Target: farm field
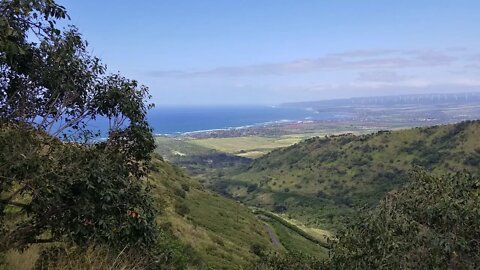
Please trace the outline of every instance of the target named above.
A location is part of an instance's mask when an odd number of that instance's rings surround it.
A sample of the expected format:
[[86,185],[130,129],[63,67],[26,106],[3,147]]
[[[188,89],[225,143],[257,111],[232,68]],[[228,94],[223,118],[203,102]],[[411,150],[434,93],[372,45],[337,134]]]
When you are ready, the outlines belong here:
[[244,137],[222,138],[218,138],[198,139],[187,141],[191,143],[202,147],[209,148],[219,151],[244,157],[252,158],[256,158],[265,154],[275,149],[292,145],[300,141],[305,137],[302,135],[293,136],[292,134],[287,136],[271,137],[250,136]]
[[157,148],[156,151],[169,160],[176,157],[189,156],[195,156],[209,154],[216,152],[220,152],[246,158],[257,158],[266,154],[275,149],[290,146],[307,138],[318,135],[313,133],[311,134],[304,134],[284,135],[276,137],[249,136],[222,138],[208,138],[204,139],[186,138],[156,137]]
[[258,158],[276,149],[290,146],[312,137],[322,137],[347,133],[358,134],[364,134],[374,132],[380,128],[365,128],[363,129],[347,127],[340,128],[324,130],[304,130],[304,133],[298,133],[285,135],[271,136],[245,136],[218,138],[194,138],[185,136],[175,137],[156,137],[157,149],[155,151],[170,160],[176,157],[195,156],[208,154],[219,152],[252,159]]

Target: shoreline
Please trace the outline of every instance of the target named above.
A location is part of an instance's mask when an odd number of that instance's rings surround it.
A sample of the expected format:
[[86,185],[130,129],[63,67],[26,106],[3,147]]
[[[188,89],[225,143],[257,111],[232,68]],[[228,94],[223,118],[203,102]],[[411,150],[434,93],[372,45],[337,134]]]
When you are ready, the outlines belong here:
[[226,131],[239,130],[251,128],[264,127],[272,126],[281,124],[298,123],[304,123],[316,121],[315,120],[308,118],[309,119],[297,120],[293,120],[285,119],[265,122],[246,125],[234,127],[219,128],[213,129],[209,129],[190,131],[185,132],[163,133],[155,133],[154,136],[157,137],[177,137],[193,135],[213,133],[216,132]]

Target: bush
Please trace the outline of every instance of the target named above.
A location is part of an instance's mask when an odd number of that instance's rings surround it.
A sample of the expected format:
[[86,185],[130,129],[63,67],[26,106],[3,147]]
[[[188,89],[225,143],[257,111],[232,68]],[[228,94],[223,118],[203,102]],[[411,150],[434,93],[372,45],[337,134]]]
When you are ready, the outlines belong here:
[[179,203],[175,204],[175,212],[180,215],[183,216],[184,216],[190,213],[190,210],[188,206],[184,203]]
[[184,191],[188,192],[190,190],[190,186],[186,183],[182,183],[181,186]]
[[480,164],[480,156],[479,149],[476,149],[475,152],[469,155],[465,158],[464,163],[465,165],[474,166],[479,166]]
[[256,191],[258,187],[257,184],[249,184],[247,187],[247,192],[250,193]]
[[252,253],[258,256],[263,256],[266,249],[266,247],[260,244],[256,243],[255,243],[251,245],[250,250]]
[[338,241],[332,253],[332,268],[339,269],[478,269],[480,265],[480,246],[477,241],[480,237],[480,197],[478,196],[480,188],[480,180],[463,174],[435,177],[422,172],[415,172],[412,176],[412,182],[397,192],[390,193],[377,208],[361,216],[358,220],[354,220],[348,227],[339,234]]
[[202,268],[203,264],[197,253],[189,246],[182,243],[175,237],[171,231],[167,229],[159,232],[157,246],[147,250],[133,246],[127,246],[119,251],[112,251],[111,247],[91,244],[84,248],[76,246],[65,246],[65,245],[44,249],[41,253],[39,259],[36,261],[34,269],[37,270],[49,269],[54,270],[68,270],[85,269],[92,270],[115,269],[186,269],[188,265],[194,265]]
[[301,253],[290,253],[282,254],[274,252],[275,253],[268,253],[260,255],[260,259],[255,262],[249,269],[256,270],[301,270],[317,270],[328,269],[324,261]]
[[274,204],[273,211],[276,212],[281,213],[287,211],[288,207],[287,209],[287,206],[280,204],[276,204],[275,206]]
[[35,264],[34,269],[37,270],[66,270],[87,269],[92,270],[115,269],[146,269],[149,260],[143,254],[139,254],[131,250],[125,250],[115,253],[109,251],[108,248],[91,246],[83,250],[69,249],[61,247],[51,248],[44,250]]
[[177,196],[182,198],[186,198],[186,193],[183,189],[177,188],[175,188],[174,193]]

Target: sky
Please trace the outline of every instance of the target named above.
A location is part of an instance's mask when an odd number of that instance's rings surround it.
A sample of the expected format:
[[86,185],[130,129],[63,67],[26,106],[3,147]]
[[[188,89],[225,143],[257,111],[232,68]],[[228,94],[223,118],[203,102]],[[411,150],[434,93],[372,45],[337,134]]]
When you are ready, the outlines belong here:
[[119,72],[148,86],[157,106],[184,105],[220,105],[264,104],[272,105],[289,102],[368,96],[427,93],[480,92],[480,1],[474,0],[295,0],[145,0],[141,1],[123,0],[59,0],[58,3],[66,7],[71,19],[70,23],[76,25],[89,43],[92,53],[101,58],[111,72]]

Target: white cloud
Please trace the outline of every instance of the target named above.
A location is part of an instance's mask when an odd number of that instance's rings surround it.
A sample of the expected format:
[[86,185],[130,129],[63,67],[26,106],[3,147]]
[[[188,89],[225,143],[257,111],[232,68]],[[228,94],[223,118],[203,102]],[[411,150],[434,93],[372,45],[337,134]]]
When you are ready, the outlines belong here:
[[163,78],[167,77],[180,78],[217,77],[256,76],[269,75],[284,75],[324,71],[345,70],[387,69],[399,69],[421,67],[427,67],[448,66],[457,60],[456,56],[449,55],[441,51],[425,50],[359,50],[328,55],[317,58],[298,59],[284,62],[241,66],[232,66],[220,67],[208,70],[190,71],[183,70],[175,71],[153,71],[149,72],[150,76]]
[[395,82],[404,81],[404,80],[412,77],[413,76],[400,75],[398,72],[394,71],[380,70],[378,71],[369,71],[359,72],[357,77],[356,80],[359,81],[381,82]]

